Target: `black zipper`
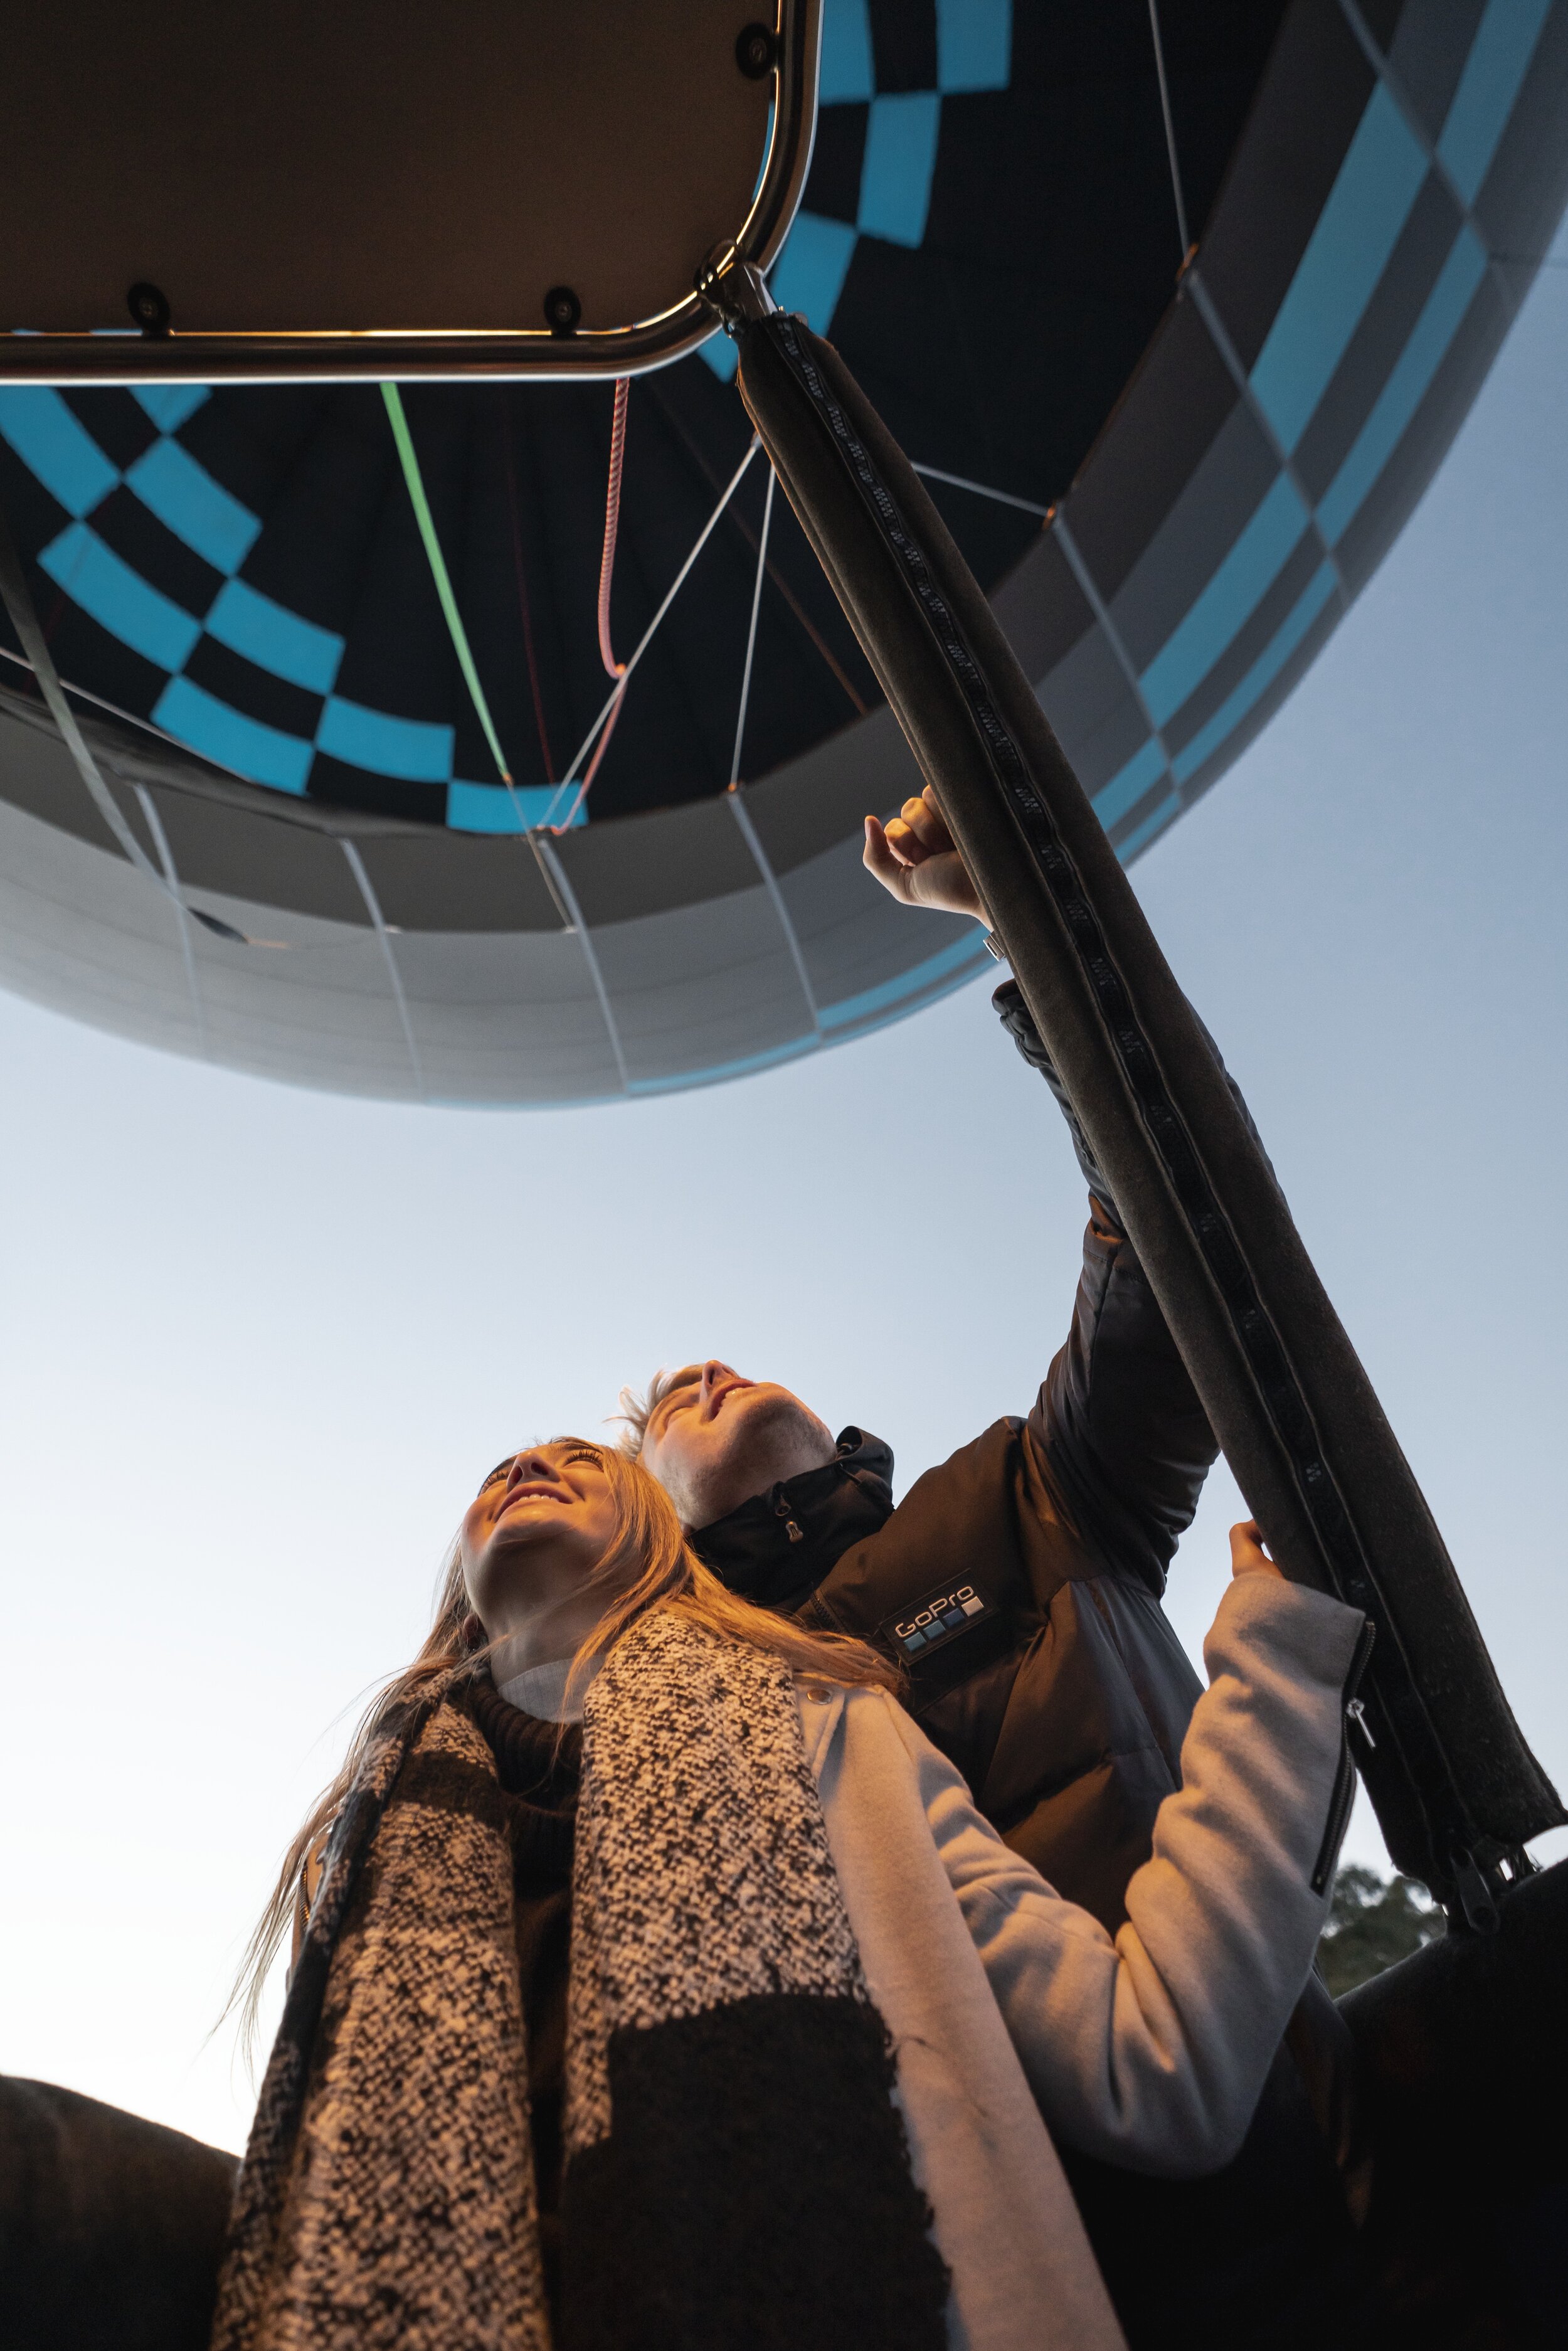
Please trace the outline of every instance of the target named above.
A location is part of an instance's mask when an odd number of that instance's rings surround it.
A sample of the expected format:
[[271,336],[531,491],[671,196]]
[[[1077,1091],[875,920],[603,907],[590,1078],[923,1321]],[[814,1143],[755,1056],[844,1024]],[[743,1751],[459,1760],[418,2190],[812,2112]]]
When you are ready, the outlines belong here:
[[792,1505],[785,1495],[783,1482],[774,1488],[774,1513],[784,1521],[788,1540],[792,1545],[804,1540],[803,1531],[793,1514]]
[[1358,1693],[1375,1637],[1375,1628],[1370,1618],[1362,1625],[1343,1685],[1341,1748],[1324,1834],[1311,1880],[1312,1893],[1322,1895],[1333,1872],[1346,1829],[1355,1792],[1356,1767],[1350,1747],[1349,1728],[1352,1720],[1370,1748],[1376,1744]]

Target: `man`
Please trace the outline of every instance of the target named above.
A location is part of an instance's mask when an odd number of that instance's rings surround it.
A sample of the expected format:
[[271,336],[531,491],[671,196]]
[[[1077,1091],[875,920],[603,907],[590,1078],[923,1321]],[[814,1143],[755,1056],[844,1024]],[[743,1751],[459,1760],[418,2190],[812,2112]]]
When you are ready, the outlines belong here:
[[[1013,982],[993,999],[1020,1050],[1061,1101],[1090,1188],[1091,1215],[1072,1324],[1027,1418],[1001,1419],[893,1501],[891,1451],[857,1426],[834,1436],[799,1397],[713,1359],[660,1376],[643,1399],[623,1393],[632,1446],[671,1493],[700,1556],[727,1583],[753,1600],[883,1644],[907,1667],[910,1708],[1012,1847],[1115,1933],[1129,1876],[1146,1859],[1158,1803],[1179,1782],[1180,1744],[1199,1685],[1160,1604],[1169,1563],[1218,1448],[1176,1347]],[[1213,2181],[1145,2182],[1081,2159],[1073,2184],[1132,2345],[1306,2343],[1344,2340],[1354,2241],[1334,2158],[1349,2158],[1344,2110],[1348,2038],[1325,1994],[1312,1987],[1279,2058],[1243,2154]],[[867,818],[865,864],[903,902],[988,917],[927,792],[885,828]]]
[[[643,1403],[627,1397],[633,1445],[671,1494],[704,1561],[747,1597],[883,1643],[909,1671],[912,1710],[960,1769],[1008,1841],[1114,1932],[1128,1876],[1145,1856],[1155,1812],[1176,1781],[1180,1742],[1199,1684],[1160,1605],[1166,1572],[1218,1447],[1109,1193],[1068,1113],[1092,1210],[1072,1327],[1026,1421],[1003,1419],[921,1479],[894,1510],[889,1448],[856,1427],[835,1437],[799,1397],[713,1359],[659,1377]],[[868,818],[865,862],[897,897],[987,918],[935,808],[923,797],[885,829]],[[995,999],[1017,1042],[1061,1096],[1015,983]]]

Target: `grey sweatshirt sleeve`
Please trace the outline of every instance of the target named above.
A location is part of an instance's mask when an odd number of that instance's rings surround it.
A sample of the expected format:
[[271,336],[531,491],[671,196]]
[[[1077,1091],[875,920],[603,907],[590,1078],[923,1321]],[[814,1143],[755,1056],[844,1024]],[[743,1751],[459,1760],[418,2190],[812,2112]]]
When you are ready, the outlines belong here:
[[1113,1942],[1094,1917],[1061,1898],[977,1813],[961,1780],[933,1749],[919,1761],[927,1819],[984,1970],[1046,2123],[1056,2137],[1133,2169],[1176,2178],[1220,2168],[1239,2149],[1289,2016],[1305,1984],[1326,1914],[1333,1871],[1312,1891],[1328,1827],[1343,1736],[1344,1687],[1364,1621],[1359,1613],[1311,1590],[1252,1573],[1229,1584],[1204,1648],[1210,1686],[1197,1706],[1181,1751],[1182,1786],[1160,1805],[1149,1858],[1129,1883],[1126,1921]]

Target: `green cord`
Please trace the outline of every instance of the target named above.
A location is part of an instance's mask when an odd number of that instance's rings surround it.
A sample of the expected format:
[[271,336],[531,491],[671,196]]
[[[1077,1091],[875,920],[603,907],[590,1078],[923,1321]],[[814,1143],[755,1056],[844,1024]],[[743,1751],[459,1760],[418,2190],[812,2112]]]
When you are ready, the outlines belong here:
[[384,381],[381,387],[401,461],[407,488],[455,649],[477,716],[503,782],[511,787],[512,781],[486,703],[455,601],[428,501],[397,383]]

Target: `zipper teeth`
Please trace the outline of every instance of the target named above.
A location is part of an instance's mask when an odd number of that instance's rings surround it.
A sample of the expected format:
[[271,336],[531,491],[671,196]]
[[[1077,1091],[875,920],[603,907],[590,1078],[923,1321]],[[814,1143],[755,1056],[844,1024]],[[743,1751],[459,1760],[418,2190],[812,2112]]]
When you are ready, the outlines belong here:
[[1375,1636],[1375,1627],[1369,1618],[1363,1624],[1346,1675],[1342,1696],[1342,1729],[1341,1749],[1324,1834],[1310,1883],[1313,1894],[1322,1893],[1346,1828],[1354,1795],[1356,1771],[1350,1749],[1348,1728],[1350,1708],[1355,1703]]
[[1324,1835],[1311,1880],[1311,1889],[1315,1895],[1322,1892],[1346,1826],[1354,1792],[1355,1771],[1346,1738],[1342,1740],[1342,1749]]

